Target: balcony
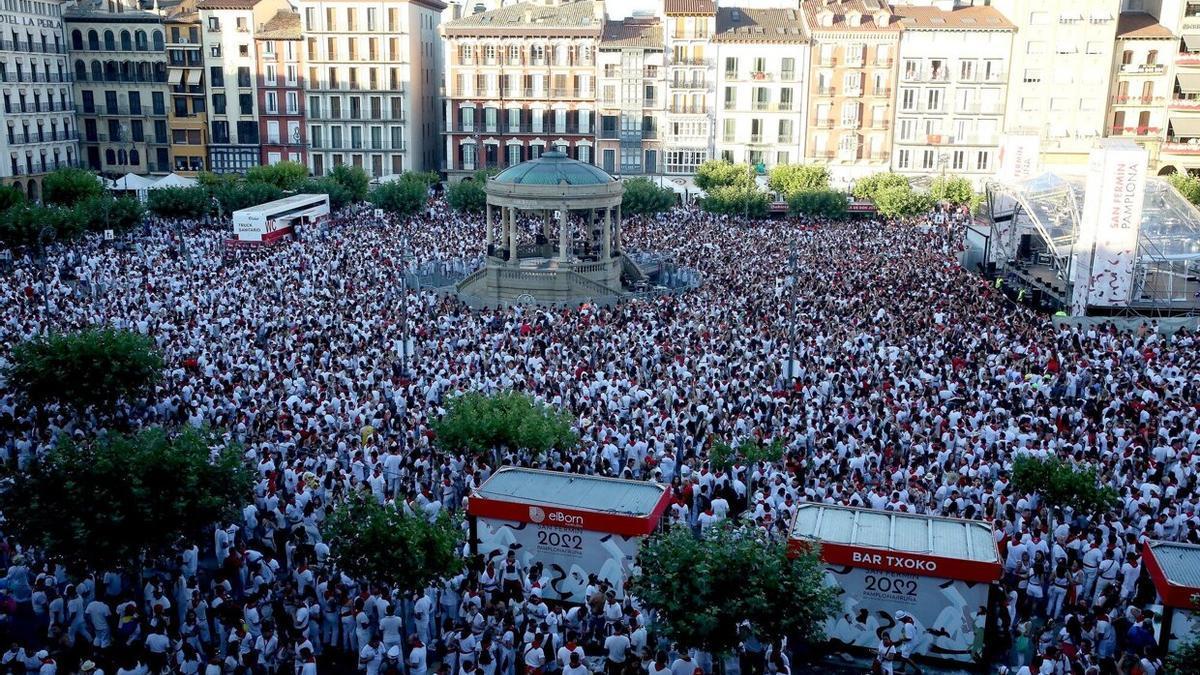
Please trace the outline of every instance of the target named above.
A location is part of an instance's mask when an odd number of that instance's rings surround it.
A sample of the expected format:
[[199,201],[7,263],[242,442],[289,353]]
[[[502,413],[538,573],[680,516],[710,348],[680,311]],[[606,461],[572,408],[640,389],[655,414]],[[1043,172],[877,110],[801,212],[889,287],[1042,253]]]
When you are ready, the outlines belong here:
[[863,92],[863,88],[860,86],[846,87],[842,95],[852,97],[858,97],[862,96]]
[[711,64],[711,59],[701,57],[685,56],[672,56],[669,60],[669,64],[675,66],[706,66]]
[[1160,150],[1164,153],[1182,155],[1200,155],[1200,137],[1186,142],[1182,142],[1171,140],[1163,143]]
[[750,71],[750,80],[755,81],[771,81],[774,79],[772,74],[764,71]]
[[1175,64],[1178,66],[1182,66],[1195,67],[1200,66],[1200,52],[1181,52],[1176,55]]
[[[1118,106],[1142,106],[1162,103],[1165,99],[1164,97],[1146,96],[1115,96],[1111,97],[1111,104]],[[1200,100],[1196,103],[1200,106]],[[1174,101],[1170,102],[1172,106]]]
[[1166,69],[1165,64],[1121,64],[1119,69],[1120,73],[1126,74],[1149,75],[1154,75],[1164,73]]
[[34,53],[57,54],[65,54],[66,50],[65,46],[48,44],[44,47],[40,44],[35,42],[25,41],[0,40],[0,51]]
[[38,104],[26,103],[27,104],[10,105],[6,105],[4,112],[7,114],[24,114],[54,112],[72,112],[76,109],[73,103],[64,104],[60,103],[42,103]]
[[817,96],[827,97],[831,97],[835,95],[836,88],[832,87],[818,87],[816,93]]
[[751,134],[749,141],[749,144],[759,145],[765,143],[764,138],[762,134]]
[[64,141],[78,140],[78,134],[74,132],[56,131],[58,132],[31,133],[27,134],[21,133],[9,135],[9,145],[22,145],[46,143]]
[[817,61],[817,65],[823,67],[832,67],[838,65],[838,60],[833,57],[824,58],[820,56]]
[[861,120],[857,118],[843,118],[840,122],[840,127],[844,129],[858,129],[861,125]]
[[834,119],[820,119],[815,122],[815,127],[818,129],[832,129],[834,126]]
[[813,152],[813,157],[819,159],[832,159],[835,155],[834,151],[825,150],[823,151],[817,151]]
[[1129,127],[1114,126],[1110,130],[1110,136],[1142,137],[1140,138],[1150,137],[1157,137],[1162,130],[1160,127],[1147,126]]
[[60,83],[71,82],[75,79],[70,75],[66,74],[48,73],[10,73],[5,70],[0,70],[0,82],[9,83]]
[[708,110],[707,106],[701,105],[671,105],[667,107],[667,112],[675,114],[702,115],[707,114]]
[[1003,113],[1003,106],[998,103],[977,103],[966,106],[962,112],[974,114],[994,115]]
[[870,123],[869,128],[873,130],[887,130],[890,126],[890,122],[887,120],[872,120]]
[[1169,102],[1168,106],[1170,109],[1190,111],[1196,111],[1200,112],[1200,98],[1194,99],[1174,98]]
[[702,79],[694,79],[692,80],[678,80],[671,83],[672,89],[685,90],[706,90],[709,88],[707,82]]
[[886,161],[889,159],[890,153],[885,151],[883,152],[873,152],[868,154],[866,157],[872,161]]
[[892,94],[892,90],[889,88],[875,88],[868,96],[875,97],[879,97],[890,98]]

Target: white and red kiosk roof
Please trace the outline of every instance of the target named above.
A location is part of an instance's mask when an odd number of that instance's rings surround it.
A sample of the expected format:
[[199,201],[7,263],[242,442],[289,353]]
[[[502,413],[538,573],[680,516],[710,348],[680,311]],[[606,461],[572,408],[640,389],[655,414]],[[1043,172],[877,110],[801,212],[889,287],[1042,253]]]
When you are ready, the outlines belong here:
[[1197,608],[1192,599],[1200,595],[1200,546],[1189,544],[1159,541],[1151,541],[1145,545],[1143,555],[1147,571],[1164,605],[1175,608],[1192,609]]
[[810,503],[801,503],[790,532],[790,544],[795,550],[814,542],[819,543],[822,561],[831,564],[955,580],[990,583],[998,581],[1003,576],[1003,567],[991,526],[983,522],[936,517],[932,516]]
[[469,495],[467,513],[471,516],[532,523],[540,525],[582,529],[631,536],[651,534],[657,526],[671,499],[667,486],[655,483],[513,467],[502,467]]

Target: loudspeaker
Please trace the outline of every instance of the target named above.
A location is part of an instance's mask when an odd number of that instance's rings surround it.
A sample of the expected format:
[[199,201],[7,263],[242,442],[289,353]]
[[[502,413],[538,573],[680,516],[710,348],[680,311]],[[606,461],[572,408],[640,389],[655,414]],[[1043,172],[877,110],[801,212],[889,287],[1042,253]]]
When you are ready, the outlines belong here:
[[1020,259],[1026,259],[1030,257],[1032,253],[1032,234],[1024,234],[1020,236],[1020,240],[1017,258]]

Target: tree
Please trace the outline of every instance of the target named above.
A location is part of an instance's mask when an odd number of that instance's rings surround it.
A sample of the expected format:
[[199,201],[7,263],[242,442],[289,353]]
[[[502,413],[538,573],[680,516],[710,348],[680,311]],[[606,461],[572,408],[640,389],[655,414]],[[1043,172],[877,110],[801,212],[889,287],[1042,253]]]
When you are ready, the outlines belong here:
[[55,448],[34,460],[27,471],[0,493],[0,506],[17,541],[33,546],[84,571],[99,571],[121,565],[140,568],[139,561],[173,553],[180,541],[195,541],[205,534],[213,522],[240,516],[240,507],[252,498],[253,474],[245,464],[239,446],[226,444],[217,434],[188,427],[177,435],[152,427],[133,435],[109,433],[80,444],[65,436]]
[[1180,192],[1183,197],[1193,204],[1200,204],[1200,178],[1184,173],[1175,173],[1167,177],[1168,182]]
[[852,191],[855,198],[874,201],[881,190],[893,187],[910,187],[908,179],[902,175],[889,172],[880,172],[863,178],[856,181]]
[[440,175],[435,171],[410,171],[403,174],[406,178],[420,182],[425,184],[427,188],[431,188],[435,185],[440,182]]
[[331,210],[339,210],[354,200],[350,190],[341,183],[331,177],[327,176],[321,178],[308,180],[297,189],[297,193],[310,194],[325,194],[329,196]]
[[934,179],[931,184],[929,194],[932,199],[937,202],[946,202],[956,205],[971,204],[975,198],[976,194],[969,180],[958,176],[942,176]]
[[106,409],[121,400],[129,400],[146,392],[160,377],[163,362],[150,338],[136,333],[108,328],[100,328],[71,333],[53,334],[37,337],[16,345],[5,373],[8,381],[35,403],[59,402],[82,411],[91,406]]
[[104,193],[104,189],[95,173],[80,168],[68,167],[53,171],[44,178],[42,190],[43,202],[48,205],[60,205],[72,207],[88,198],[99,196]]
[[85,229],[92,232],[101,232],[106,229],[122,232],[127,231],[141,224],[144,216],[144,210],[139,200],[129,196],[113,197],[109,193],[88,198],[76,205],[74,209]]
[[831,219],[837,219],[845,217],[847,210],[847,199],[844,193],[834,190],[822,189],[824,190],[802,190],[794,193],[788,198],[789,214],[797,216],[810,216]]
[[913,217],[930,211],[933,206],[933,200],[928,194],[916,192],[906,184],[902,186],[893,186],[884,188],[876,192],[872,198],[879,213],[885,217],[896,218]]
[[725,470],[731,467],[739,460],[752,464],[763,461],[768,462],[776,462],[782,458],[784,447],[782,441],[777,439],[768,444],[758,439],[748,438],[741,441],[735,446],[729,443],[722,441],[714,443],[709,454],[710,463],[714,469]]
[[369,201],[377,207],[394,214],[407,217],[418,213],[425,205],[428,198],[428,188],[425,182],[406,174],[399,179],[379,185],[371,191]]
[[526,449],[543,452],[553,449],[564,450],[576,446],[579,438],[572,428],[573,418],[567,413],[534,401],[529,395],[513,391],[508,391],[488,396],[478,392],[467,392],[450,400],[445,415],[433,424],[437,442],[442,448],[452,451],[466,450],[476,454],[491,452],[502,446],[512,449]]
[[738,216],[745,215],[752,218],[760,218],[765,216],[769,209],[769,200],[768,195],[754,188],[739,186],[727,186],[710,189],[701,201],[701,207],[708,212],[717,214]]
[[393,589],[410,592],[423,590],[428,584],[455,574],[462,569],[463,560],[460,554],[461,530],[458,522],[443,510],[433,522],[419,515],[407,515],[393,505],[383,505],[368,492],[357,492],[337,507],[325,520],[322,527],[323,538],[331,544],[331,558],[337,568],[352,578],[370,584],[385,584]]
[[272,184],[259,182],[238,181],[219,184],[213,188],[213,196],[220,204],[225,214],[230,214],[234,211],[258,205],[282,198],[284,194],[281,189]]
[[252,167],[246,172],[245,179],[250,182],[257,182],[272,185],[283,191],[293,191],[306,182],[309,174],[306,166],[297,162],[281,161],[273,165],[259,166]]
[[[1195,675],[1197,671],[1197,664],[1200,664],[1200,623],[1193,622],[1190,636],[1168,653],[1165,660],[1165,674],[1170,675]],[[1200,595],[1194,595],[1191,599],[1193,613],[1200,610]]]
[[43,206],[27,205],[10,209],[0,214],[0,241],[9,247],[35,246],[57,240],[66,241],[73,239],[84,232],[84,224],[76,210],[58,206]]
[[454,209],[461,212],[482,212],[486,205],[486,193],[485,188],[489,173],[481,170],[475,172],[472,177],[463,179],[448,186],[446,194],[448,204]]
[[671,189],[658,186],[648,178],[640,177],[624,181],[624,192],[621,207],[622,213],[633,216],[640,215],[652,215],[667,211],[676,204],[675,192]]
[[697,169],[695,176],[695,184],[702,190],[708,192],[716,188],[734,186],[750,186],[753,182],[749,165],[739,165],[723,160],[710,160],[701,164]]
[[687,528],[677,527],[644,541],[637,557],[641,573],[630,581],[627,589],[655,616],[655,628],[682,650],[695,648],[717,656],[731,653],[742,640],[738,625],[747,620],[754,637],[769,645],[787,637],[792,644],[822,640],[824,623],[837,609],[835,589],[824,582],[824,569],[814,548],[789,558],[786,542],[766,540],[754,528],[726,526],[712,528],[703,538],[697,540]]
[[370,178],[362,168],[345,164],[341,164],[334,167],[329,176],[347,189],[351,197],[351,202],[359,202],[367,199]]
[[0,212],[6,211],[13,208],[25,205],[26,201],[25,193],[23,191],[11,186],[0,186]]
[[156,215],[165,218],[199,219],[210,213],[212,206],[211,194],[208,189],[202,186],[193,187],[171,187],[149,190],[147,205],[150,211]]
[[1026,454],[1015,458],[1011,482],[1017,491],[1027,494],[1038,494],[1050,508],[1071,508],[1078,514],[1106,512],[1117,502],[1117,492],[1110,487],[1102,485],[1095,468],[1088,466],[1076,466],[1056,457],[1041,459]]
[[768,176],[768,186],[772,191],[782,195],[787,199],[799,192],[812,191],[826,191],[829,186],[830,175],[828,170],[825,166],[814,164],[807,165],[777,165],[770,170]]

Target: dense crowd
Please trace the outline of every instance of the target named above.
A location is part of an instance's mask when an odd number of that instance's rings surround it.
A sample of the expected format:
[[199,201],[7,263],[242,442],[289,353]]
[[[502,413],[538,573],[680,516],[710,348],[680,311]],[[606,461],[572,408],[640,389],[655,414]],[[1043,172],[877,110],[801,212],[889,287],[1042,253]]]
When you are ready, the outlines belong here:
[[[1010,302],[957,264],[962,222],[857,220],[841,222],[740,221],[683,209],[624,226],[627,246],[666,253],[704,280],[696,291],[605,306],[469,310],[450,297],[400,287],[405,266],[441,261],[464,268],[482,256],[483,223],[434,203],[423,216],[400,222],[349,210],[290,244],[259,250],[226,248],[226,232],[196,223],[153,223],[122,247],[94,240],[50,249],[44,261],[19,257],[0,282],[0,359],[16,342],[44,332],[107,324],[149,335],[165,355],[168,369],[150,400],[128,403],[121,413],[136,425],[213,425],[244,444],[258,477],[253,504],[138,586],[130,569],[80,577],[8,542],[1,550],[0,628],[10,644],[0,666],[13,674],[282,673],[312,675],[324,668],[418,675],[586,674],[600,653],[609,672],[684,675],[712,671],[712,657],[648,641],[647,612],[591,583],[583,608],[552,606],[540,598],[548,581],[540,568],[499,560],[479,574],[464,573],[412,596],[356,582],[331,566],[319,526],[330,505],[361,489],[418,515],[460,509],[466,494],[494,471],[489,459],[448,454],[436,448],[430,426],[456,391],[520,389],[577,416],[578,447],[541,456],[506,449],[499,463],[658,481],[674,491],[670,518],[700,531],[725,518],[741,518],[781,538],[798,503],[808,501],[982,520],[993,523],[1004,563],[1006,598],[995,623],[967,616],[967,649],[979,656],[986,642],[1014,672],[1031,673],[1155,672],[1160,659],[1143,608],[1153,596],[1141,573],[1139,548],[1148,538],[1200,543],[1195,451],[1200,440],[1200,353],[1190,333],[1063,327]],[[1009,483],[1014,458],[1024,453],[1090,464],[1120,493],[1120,505],[1101,517],[1051,510]],[[32,410],[0,384],[0,446],[12,466],[25,466],[60,434],[89,433],[98,423],[56,409]],[[883,671],[902,670],[922,637],[909,616],[891,630],[871,628],[861,645],[879,651]],[[719,470],[706,461],[714,441],[782,440],[783,459]],[[791,673],[789,650],[746,640],[741,657],[748,673]],[[409,355],[401,340],[405,319],[416,349]]]

